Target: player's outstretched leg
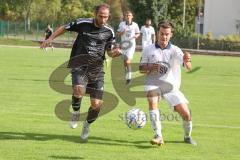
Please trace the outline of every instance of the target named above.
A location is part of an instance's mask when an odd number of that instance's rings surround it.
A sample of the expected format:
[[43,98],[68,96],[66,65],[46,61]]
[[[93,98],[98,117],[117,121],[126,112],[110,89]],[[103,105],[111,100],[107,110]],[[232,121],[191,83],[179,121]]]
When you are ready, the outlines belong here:
[[82,99],[83,98],[78,98],[73,95],[72,98],[72,108],[73,110],[72,117],[69,124],[72,129],[74,129],[78,126],[78,122],[80,117],[80,107]]
[[81,135],[81,139],[83,140],[87,140],[87,139],[89,136],[90,128],[90,124],[94,122],[97,118],[99,114],[100,110],[100,107],[95,108],[91,107],[90,107],[88,111],[88,115],[86,121],[83,122],[83,126]]
[[195,142],[191,136],[192,128],[192,126],[191,115],[189,110],[187,104],[183,103],[181,104],[179,104],[175,106],[175,111],[177,111],[181,116],[183,120],[184,137],[184,142],[189,144],[196,145],[197,145],[196,140]]
[[132,80],[132,76],[131,65],[131,60],[126,57],[125,58],[124,62],[125,70],[125,75],[126,85],[130,85]]
[[152,109],[151,111],[150,109],[149,115],[150,113],[150,118],[152,127],[155,133],[154,138],[149,142],[153,145],[155,144],[160,146],[164,144],[164,143],[161,131],[161,127],[160,114],[158,109]]

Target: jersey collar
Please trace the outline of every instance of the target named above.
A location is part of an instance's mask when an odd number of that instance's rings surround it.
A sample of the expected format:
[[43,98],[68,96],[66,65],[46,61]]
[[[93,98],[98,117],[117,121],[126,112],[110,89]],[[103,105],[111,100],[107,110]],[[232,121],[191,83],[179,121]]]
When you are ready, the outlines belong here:
[[129,22],[125,21],[126,25],[132,25],[132,20],[131,23],[127,23]]
[[93,25],[98,28],[103,28],[105,25],[101,27],[96,25],[96,19],[94,17],[93,19],[92,22],[93,20]]
[[166,49],[170,49],[172,44],[170,43],[172,42],[169,42],[166,48],[161,48],[159,44],[156,42],[155,44],[155,48],[158,49],[158,48],[163,50]]

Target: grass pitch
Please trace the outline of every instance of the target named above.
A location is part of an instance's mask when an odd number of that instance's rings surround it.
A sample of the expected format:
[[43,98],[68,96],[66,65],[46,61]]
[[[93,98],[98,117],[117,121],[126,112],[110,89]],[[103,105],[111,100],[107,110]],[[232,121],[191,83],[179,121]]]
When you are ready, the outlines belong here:
[[[220,159],[236,160],[240,159],[240,119],[239,115],[240,111],[240,58],[232,57],[204,56],[192,55],[193,70],[190,72],[182,71],[182,90],[190,102],[190,106],[193,117],[193,131],[192,135],[198,143],[196,147],[183,143],[183,132],[180,119],[171,117],[178,115],[172,113],[164,101],[160,103],[160,108],[167,117],[162,121],[165,144],[163,147],[152,146],[149,141],[153,136],[149,120],[143,129],[137,130],[131,130],[123,123],[119,116],[126,112],[130,108],[129,103],[132,103],[132,92],[136,93],[143,90],[143,79],[136,79],[132,84],[131,93],[125,93],[122,69],[121,63],[114,61],[117,65],[112,65],[119,73],[111,75],[111,61],[106,69],[105,86],[105,91],[111,94],[115,99],[105,99],[109,103],[113,101],[118,105],[110,112],[100,117],[91,127],[91,131],[89,139],[87,143],[81,143],[80,138],[82,123],[79,121],[79,127],[73,130],[68,127],[68,122],[60,119],[56,116],[55,108],[58,103],[63,100],[70,100],[71,94],[68,92],[64,94],[54,91],[49,85],[49,77],[56,68],[68,60],[70,51],[69,49],[57,49],[53,52],[50,51],[46,52],[36,48],[27,48],[5,47],[1,46],[0,51],[0,147],[0,160],[41,160],[52,159],[73,160],[77,159],[92,160],[120,160],[135,159],[139,160],[152,159],[164,159],[175,160],[192,159],[196,160],[215,159],[222,160]],[[139,107],[147,113],[148,109],[146,99],[141,97],[142,92],[134,105]],[[86,112],[89,106],[89,98],[85,97],[83,101],[81,111]],[[65,86],[71,83],[69,75],[64,82]],[[135,53],[135,64],[139,61],[140,55]],[[134,72],[134,78],[139,77],[140,73]],[[112,78],[116,81],[118,85],[113,86]]]

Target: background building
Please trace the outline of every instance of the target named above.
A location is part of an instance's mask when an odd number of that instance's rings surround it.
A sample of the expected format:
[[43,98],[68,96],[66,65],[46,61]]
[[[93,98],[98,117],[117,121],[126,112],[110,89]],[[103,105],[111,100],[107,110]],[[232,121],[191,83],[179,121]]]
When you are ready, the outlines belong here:
[[217,38],[221,36],[232,34],[240,34],[240,0],[205,0],[204,9],[204,18],[203,33],[205,34],[209,33],[209,32],[213,34],[213,36]]

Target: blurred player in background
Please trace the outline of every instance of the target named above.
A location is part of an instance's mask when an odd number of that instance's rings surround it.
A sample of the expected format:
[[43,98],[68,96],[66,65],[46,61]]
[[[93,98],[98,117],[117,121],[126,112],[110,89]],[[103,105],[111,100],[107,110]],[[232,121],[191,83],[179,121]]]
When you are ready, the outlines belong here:
[[184,142],[191,144],[196,145],[196,142],[192,139],[191,135],[192,129],[192,120],[189,108],[188,107],[188,101],[180,90],[181,78],[181,70],[180,66],[184,66],[187,70],[191,69],[191,57],[189,53],[183,53],[181,49],[174,45],[169,42],[173,34],[172,32],[173,26],[170,22],[164,21],[159,23],[156,43],[148,46],[144,49],[142,55],[139,68],[140,72],[147,74],[147,78],[145,84],[145,89],[147,93],[147,98],[149,105],[149,110],[152,127],[155,133],[154,137],[151,141],[152,144],[162,145],[164,143],[162,134],[161,129],[161,120],[158,105],[159,99],[163,98],[167,101],[170,107],[175,111],[179,113],[183,120],[184,138]]
[[[53,34],[53,30],[50,25],[51,24],[48,24],[46,29],[45,32],[45,40],[46,40]],[[49,45],[52,49],[53,52],[54,48],[51,42]],[[46,46],[45,51],[47,51],[47,47]]]
[[81,136],[82,140],[87,140],[89,134],[89,130],[90,124],[94,122],[97,118],[101,108],[102,104],[103,93],[104,83],[104,68],[105,50],[110,57],[116,57],[121,55],[121,49],[112,47],[115,40],[115,36],[112,28],[110,28],[107,24],[108,19],[110,14],[110,6],[106,4],[102,4],[95,7],[94,18],[81,18],[68,24],[64,26],[59,27],[41,46],[41,48],[44,48],[54,40],[54,39],[67,31],[73,31],[79,33],[73,45],[69,62],[68,67],[71,68],[73,93],[72,98],[72,105],[73,111],[72,118],[70,122],[70,128],[76,128],[78,124],[77,123],[79,119],[81,103],[83,95],[86,93],[90,94],[90,99],[91,105],[89,108],[87,117],[83,124]]
[[151,44],[155,43],[155,31],[153,27],[150,25],[152,24],[151,19],[147,18],[149,19],[146,19],[145,25],[141,27],[141,31],[140,29],[142,40],[142,49],[143,49],[147,46]]
[[137,23],[133,22],[133,15],[131,11],[127,11],[125,14],[125,21],[120,22],[116,35],[121,36],[121,45],[123,53],[124,62],[125,72],[125,78],[127,86],[129,84],[130,84],[132,78],[131,67],[131,61],[135,52],[136,44],[136,37],[137,39],[140,35],[140,32],[139,27]]

